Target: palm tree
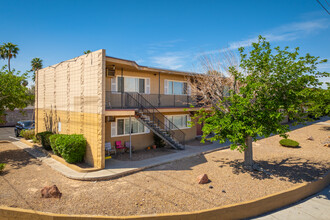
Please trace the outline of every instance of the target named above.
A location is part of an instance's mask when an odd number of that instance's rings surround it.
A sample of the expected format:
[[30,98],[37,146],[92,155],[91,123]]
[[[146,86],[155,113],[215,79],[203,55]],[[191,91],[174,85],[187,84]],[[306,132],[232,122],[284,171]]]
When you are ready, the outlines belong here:
[[31,67],[32,67],[31,71],[33,71],[33,81],[35,81],[35,75],[38,70],[42,69],[43,65],[43,60],[39,58],[33,58],[31,62]]
[[16,45],[9,42],[8,43],[4,43],[0,48],[0,57],[3,59],[8,59],[8,69],[10,72],[10,62],[11,58],[16,58],[16,56],[18,53],[19,49]]
[[92,52],[89,50],[85,51],[84,50],[84,54],[87,54]]

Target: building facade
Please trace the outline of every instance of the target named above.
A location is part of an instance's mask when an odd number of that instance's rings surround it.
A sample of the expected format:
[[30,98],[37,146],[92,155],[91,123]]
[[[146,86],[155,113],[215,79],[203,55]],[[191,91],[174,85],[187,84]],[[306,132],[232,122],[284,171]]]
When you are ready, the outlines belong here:
[[106,56],[105,50],[100,50],[42,69],[38,71],[36,79],[36,100],[35,104],[36,132],[47,130],[64,134],[83,134],[87,140],[87,149],[85,159],[87,163],[98,168],[105,168],[105,143],[114,146],[116,141],[121,141],[122,144],[130,140],[135,150],[143,149],[152,145],[154,141],[154,134],[160,137],[169,145],[177,149],[184,149],[185,144],[196,137],[197,129],[189,124],[191,114],[197,108],[189,108],[192,103],[189,86],[187,82],[190,73],[141,66],[132,61]]

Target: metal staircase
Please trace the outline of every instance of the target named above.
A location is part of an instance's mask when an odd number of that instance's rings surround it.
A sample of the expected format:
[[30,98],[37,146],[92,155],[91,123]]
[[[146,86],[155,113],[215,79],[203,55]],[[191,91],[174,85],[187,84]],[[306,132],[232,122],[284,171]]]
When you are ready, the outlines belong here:
[[138,107],[135,113],[135,117],[142,123],[151,130],[168,144],[174,148],[181,150],[185,149],[185,136],[184,132],[180,129],[164,115],[155,107],[139,93],[131,93],[125,92],[125,105],[127,106]]

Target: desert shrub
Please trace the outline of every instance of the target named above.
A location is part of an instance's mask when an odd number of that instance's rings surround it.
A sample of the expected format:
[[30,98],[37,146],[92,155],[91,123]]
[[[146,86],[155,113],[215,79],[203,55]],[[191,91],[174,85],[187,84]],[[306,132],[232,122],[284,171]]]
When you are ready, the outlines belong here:
[[35,137],[37,136],[33,136],[32,141],[34,143],[39,143],[40,145],[40,141]]
[[84,155],[85,155],[87,142],[83,135],[71,134],[73,135],[60,135],[56,138],[55,143],[57,152],[62,156],[62,158],[66,160],[66,162],[71,163],[79,162],[83,161]]
[[63,134],[55,134],[53,135],[52,135],[49,137],[51,149],[53,150],[54,154],[59,155],[61,154],[58,152],[58,151],[55,143],[57,138],[61,136],[63,136]]
[[289,139],[283,139],[279,142],[282,146],[291,147],[298,147],[299,145],[300,144],[296,141]]
[[154,145],[158,146],[157,147],[157,148],[161,148],[165,147],[165,143],[162,138],[161,138],[157,135],[154,133],[153,135],[154,141]]
[[4,169],[6,164],[4,163],[0,163],[0,172]]
[[33,138],[35,135],[35,130],[33,129],[31,130],[22,130],[20,133],[21,136],[27,140],[29,140],[33,139]]
[[51,148],[49,138],[52,134],[53,136],[53,133],[49,131],[43,131],[45,132],[41,132],[36,135],[37,140],[39,140],[44,148],[47,150],[51,150]]

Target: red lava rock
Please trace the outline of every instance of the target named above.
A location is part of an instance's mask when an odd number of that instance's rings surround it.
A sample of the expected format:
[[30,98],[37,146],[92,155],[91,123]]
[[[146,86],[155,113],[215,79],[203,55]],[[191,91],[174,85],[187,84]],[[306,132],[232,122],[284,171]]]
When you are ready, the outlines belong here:
[[42,189],[41,190],[41,194],[42,198],[61,198],[62,194],[59,190],[56,185],[52,185],[54,186],[46,186]]
[[209,182],[208,176],[205,174],[203,174],[197,177],[199,185],[200,184],[205,184]]

